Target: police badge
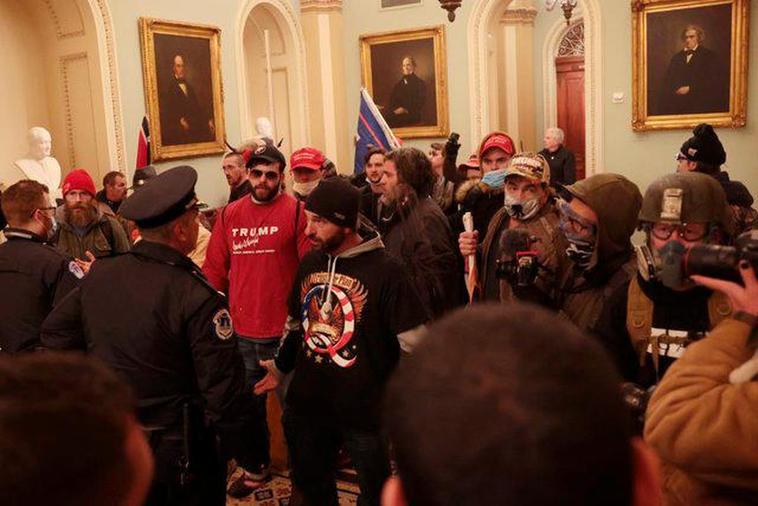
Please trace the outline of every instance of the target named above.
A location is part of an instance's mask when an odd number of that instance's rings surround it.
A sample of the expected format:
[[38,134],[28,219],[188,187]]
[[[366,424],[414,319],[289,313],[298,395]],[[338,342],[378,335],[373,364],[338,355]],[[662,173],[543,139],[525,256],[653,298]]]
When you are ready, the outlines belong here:
[[220,309],[214,314],[212,321],[215,328],[214,330],[217,337],[223,341],[228,340],[234,333],[233,325],[231,316],[227,309]]

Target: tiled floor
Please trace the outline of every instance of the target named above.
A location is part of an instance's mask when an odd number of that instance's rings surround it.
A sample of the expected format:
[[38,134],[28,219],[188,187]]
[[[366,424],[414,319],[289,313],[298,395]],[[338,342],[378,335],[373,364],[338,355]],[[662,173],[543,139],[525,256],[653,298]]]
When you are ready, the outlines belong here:
[[[246,498],[241,500],[229,498],[227,500],[227,506],[289,506],[291,491],[290,480],[283,474],[275,474],[270,482]],[[356,505],[358,489],[355,485],[346,482],[338,481],[337,485],[338,487],[340,506]],[[231,479],[234,479],[241,470],[237,470]]]

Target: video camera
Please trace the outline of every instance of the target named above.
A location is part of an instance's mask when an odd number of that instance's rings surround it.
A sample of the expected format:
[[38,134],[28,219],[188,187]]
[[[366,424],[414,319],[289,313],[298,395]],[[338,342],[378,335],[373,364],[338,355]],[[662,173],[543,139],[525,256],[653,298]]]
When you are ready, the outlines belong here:
[[660,275],[661,280],[665,286],[677,286],[685,279],[693,275],[699,275],[742,283],[738,267],[740,262],[744,260],[750,262],[754,269],[758,270],[758,230],[753,230],[742,234],[736,239],[734,246],[727,246],[699,244],[687,250],[679,243],[675,241],[669,242],[661,251],[661,257],[662,261]]
[[500,248],[503,253],[501,259],[497,260],[496,276],[509,282],[513,287],[528,287],[534,285],[540,266],[538,260],[538,253],[534,248],[534,244],[540,240],[530,235],[526,230],[511,229],[504,232],[500,241]]

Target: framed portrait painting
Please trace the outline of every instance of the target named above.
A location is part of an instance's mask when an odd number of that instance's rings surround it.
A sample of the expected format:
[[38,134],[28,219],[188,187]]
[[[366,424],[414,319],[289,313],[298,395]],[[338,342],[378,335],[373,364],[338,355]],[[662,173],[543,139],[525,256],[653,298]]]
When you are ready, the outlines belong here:
[[690,128],[704,121],[716,126],[743,127],[746,123],[747,82],[748,74],[749,0],[636,0],[632,2],[633,17],[633,129],[641,130]]
[[150,122],[151,144],[151,158],[155,161],[220,153],[224,151],[224,130],[223,97],[220,66],[220,28],[147,18],[140,18],[143,72],[146,106]]
[[364,35],[360,37],[363,86],[367,89],[393,132],[400,138],[419,138],[446,137],[449,133],[445,33],[443,25],[427,28],[378,34]]

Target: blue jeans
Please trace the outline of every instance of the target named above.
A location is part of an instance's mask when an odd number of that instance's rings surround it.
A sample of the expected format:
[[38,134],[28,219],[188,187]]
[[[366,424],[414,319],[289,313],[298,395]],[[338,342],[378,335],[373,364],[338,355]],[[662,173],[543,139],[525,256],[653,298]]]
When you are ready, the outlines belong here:
[[307,506],[339,506],[336,485],[336,465],[337,455],[341,445],[345,447],[357,472],[360,494],[358,501],[358,506],[379,506],[382,486],[390,474],[389,460],[386,441],[379,430],[367,430],[346,427],[313,417],[299,415],[288,406],[284,410],[283,423],[290,456],[291,476],[294,484],[302,495]]
[[[268,466],[270,462],[269,432],[267,422],[267,394],[258,396],[254,396],[252,416],[243,425],[243,434],[245,461],[254,463],[255,469],[248,469],[254,473],[261,467]],[[266,369],[260,366],[259,361],[272,359],[276,354],[279,344],[280,337],[261,339],[252,339],[239,336],[238,344],[245,366],[246,390],[252,394],[254,385],[266,375]]]

